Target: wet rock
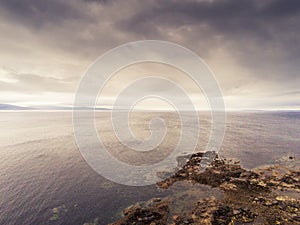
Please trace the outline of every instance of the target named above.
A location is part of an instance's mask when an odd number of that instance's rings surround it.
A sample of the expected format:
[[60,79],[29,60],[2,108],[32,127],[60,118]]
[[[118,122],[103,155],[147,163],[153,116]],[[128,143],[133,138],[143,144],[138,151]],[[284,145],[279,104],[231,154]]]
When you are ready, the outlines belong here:
[[124,217],[118,221],[114,223],[110,224],[113,225],[162,225],[167,224],[167,222],[169,211],[169,207],[168,202],[164,201],[157,201],[155,205],[153,201],[150,202],[152,203],[144,203],[149,207],[142,207],[138,204],[128,208],[128,209],[124,210]]
[[237,191],[237,186],[236,185],[232,183],[224,182],[224,183],[220,185],[220,188],[224,190],[231,191]]
[[255,219],[256,217],[257,219],[258,214],[257,214],[253,212],[249,209],[245,209],[242,208],[238,209],[239,213],[235,215],[234,214],[232,220],[235,221],[245,223],[253,222]]
[[212,224],[215,225],[219,225],[228,224],[232,222],[233,211],[232,210],[229,206],[220,206],[217,210],[213,212],[213,217]]
[[[189,160],[187,160],[185,165],[176,173],[169,178],[156,184],[161,188],[166,189],[174,183],[178,181],[185,180],[190,180],[202,184],[209,185],[213,187],[218,187],[224,182],[229,180],[234,177],[238,178],[243,173],[247,170],[242,169],[240,165],[234,164],[227,164],[225,160],[219,159],[217,158],[212,162],[210,167],[208,167],[203,171],[199,171],[199,166],[203,159],[202,160],[203,153],[198,153],[191,155]],[[216,153],[210,153],[213,155]]]
[[263,205],[268,206],[278,205],[277,204],[279,203],[275,200],[268,200],[264,202]]
[[123,214],[126,216],[135,212],[136,211],[141,210],[141,206],[138,204],[136,205],[134,205],[127,208],[123,210]]
[[[170,213],[168,202],[164,200],[154,201],[150,201],[146,204],[140,205],[136,205],[125,210],[123,219],[115,223],[115,225],[138,224],[170,224],[174,225],[189,224],[217,225],[218,224],[243,224],[247,223],[258,224],[300,224],[300,200],[283,194],[292,191],[295,193],[300,193],[300,171],[294,171],[279,165],[271,166],[253,171],[249,171],[242,168],[237,161],[222,159],[218,158],[214,153],[197,153],[190,156],[181,156],[178,160],[181,167],[178,171],[157,184],[158,188],[167,189],[176,182],[185,180],[189,182],[207,185],[211,187],[218,187],[225,193],[222,199],[209,198],[201,199],[195,202],[195,206],[192,211],[172,215],[168,218]],[[208,162],[210,157],[214,157],[214,161],[205,170],[201,170],[202,162],[204,158]],[[283,193],[281,196],[277,192]],[[185,196],[179,194],[177,196]]]
[[60,219],[62,215],[63,215],[68,211],[65,205],[64,204],[58,207],[53,208],[52,210],[52,214],[49,220],[52,221],[56,221]]
[[209,198],[208,198],[200,200],[196,203],[195,208],[193,212],[194,217],[194,221],[199,224],[211,224],[213,217],[214,212],[218,209],[219,205],[218,201],[213,197]]
[[175,223],[173,224],[178,225],[183,225],[194,224],[194,222],[192,218],[183,218],[185,217],[181,218],[183,217],[179,217],[174,221]]
[[99,222],[99,218],[95,218],[93,221],[84,223],[83,225],[99,225],[100,223]]

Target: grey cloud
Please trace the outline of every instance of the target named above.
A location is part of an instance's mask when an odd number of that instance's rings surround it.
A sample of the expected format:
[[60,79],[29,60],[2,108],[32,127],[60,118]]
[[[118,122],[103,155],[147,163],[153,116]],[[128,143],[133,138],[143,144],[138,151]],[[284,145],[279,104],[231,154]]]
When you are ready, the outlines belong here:
[[[273,44],[285,50],[288,49],[292,56],[299,56],[300,45],[298,40],[300,24],[300,2],[296,0],[292,0],[288,2],[282,0],[266,1],[230,0],[208,1],[199,1],[191,0],[187,1],[174,0],[170,1],[156,1],[156,4],[149,5],[148,8],[143,8],[135,13],[130,17],[119,22],[118,26],[121,29],[134,31],[139,34],[145,34],[151,37],[159,36],[158,28],[161,28],[161,32],[165,32],[166,28],[171,28],[175,29],[181,26],[191,26],[192,31],[185,34],[180,34],[192,45],[196,42],[201,41],[203,37],[206,38],[210,37],[210,43],[208,46],[221,44],[213,41],[216,36],[223,36],[222,41],[224,45],[228,42],[233,42],[234,46],[240,43],[245,46],[245,44],[251,45],[255,44],[269,46]],[[196,29],[202,26],[204,28]]]
[[296,0],[292,0],[288,2],[282,0],[268,1],[255,1],[241,0],[237,1],[233,0],[203,1],[190,0],[186,1],[174,0],[170,1],[155,1],[156,4],[149,5],[149,8],[146,7],[132,15],[132,17],[127,20],[125,19],[121,25],[127,28],[139,28],[143,31],[143,26],[148,25],[159,26],[159,24],[149,23],[152,21],[156,21],[170,26],[187,25],[198,23],[202,23],[210,26],[218,31],[227,33],[232,32],[247,31],[256,33],[266,31],[266,24],[273,26],[278,22],[284,20],[288,20],[296,16],[299,16],[300,10],[300,2]]
[[19,73],[12,71],[8,71],[7,76],[8,79],[12,79],[13,81],[14,82],[10,82],[0,81],[0,90],[3,91],[9,91],[34,94],[46,92],[67,92],[74,91],[74,84],[73,84],[67,80],[62,79],[58,79],[50,77],[41,76],[34,74],[29,74]]
[[290,0],[287,2],[288,1],[278,0],[273,0],[275,1],[270,1],[270,3],[266,6],[268,7],[263,8],[262,12],[267,14],[264,14],[273,18],[274,17],[280,18],[281,17],[291,17],[295,15],[295,14],[299,15],[300,9],[300,2],[297,0]]
[[[192,49],[197,49],[204,59],[209,54],[214,54],[214,49],[219,48],[226,48],[231,52],[231,56],[238,60],[241,65],[253,71],[256,76],[260,76],[282,80],[288,75],[293,78],[298,75],[298,63],[300,59],[300,44],[299,39],[300,31],[300,2],[296,0],[287,1],[279,0],[254,1],[242,0],[237,1],[233,0],[201,1],[190,0],[186,1],[174,0],[170,1],[156,1],[147,7],[142,8],[134,13],[128,18],[117,22],[117,28],[132,31],[141,36],[146,35],[146,37],[164,39],[174,41],[171,37],[166,35],[167,31],[171,29],[176,34],[180,36],[180,41]],[[186,28],[182,30],[178,30],[179,27]]]
[[[20,71],[16,64],[16,74],[11,75],[18,79],[19,83],[0,83],[1,90],[17,90],[26,92],[35,91],[36,93],[45,91],[72,92],[77,84],[81,71],[77,73],[72,65],[87,64],[106,51],[123,43],[144,39],[159,39],[176,42],[189,48],[197,53],[216,69],[218,78],[224,86],[225,93],[238,95],[244,90],[257,96],[264,92],[275,96],[297,89],[300,83],[299,69],[300,55],[300,1],[296,0],[202,0],[158,0],[148,1],[130,0],[126,1],[116,0],[74,0],[70,1],[56,0],[21,0],[0,0],[0,17],[1,21],[0,32],[4,34],[1,38],[0,47],[5,50],[0,55],[3,59],[8,54],[11,58],[15,57],[17,62],[28,53],[30,62],[30,54],[42,52],[46,62],[48,55],[55,68],[56,58],[60,58],[60,68],[64,65],[64,61],[68,61],[65,67],[65,73],[73,74],[68,76],[70,80],[58,79],[35,75],[30,71],[24,71],[24,65]],[[39,65],[33,55],[31,65]],[[45,69],[44,74],[50,73]]]
[[23,23],[27,23],[27,25],[34,26],[38,28],[42,26],[46,23],[58,23],[62,20],[67,19],[82,19],[83,15],[78,8],[73,5],[69,3],[73,1],[51,0],[52,1],[29,0],[21,0],[23,1],[15,0],[1,0],[0,3],[1,6],[11,18],[16,18],[19,22]]

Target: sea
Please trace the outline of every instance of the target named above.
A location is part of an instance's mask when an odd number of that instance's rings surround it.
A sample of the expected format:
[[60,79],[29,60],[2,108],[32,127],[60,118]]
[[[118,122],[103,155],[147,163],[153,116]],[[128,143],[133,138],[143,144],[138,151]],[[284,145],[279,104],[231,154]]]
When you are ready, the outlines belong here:
[[[109,224],[120,218],[123,209],[137,202],[143,202],[155,197],[166,197],[171,192],[158,190],[155,184],[146,186],[130,186],[113,182],[99,174],[85,161],[76,142],[72,121],[72,111],[0,111],[0,225],[45,225],[50,224],[73,225],[88,223]],[[267,165],[277,164],[292,165],[297,169],[297,160],[300,156],[300,111],[244,111],[242,112],[227,112],[226,129],[225,136],[218,154],[222,157],[234,158],[240,161],[243,167],[251,169]],[[180,128],[180,121],[177,114],[173,112],[151,112],[135,112],[129,117],[133,120],[130,124],[132,132],[141,137],[149,135],[149,123],[152,117],[161,117],[166,119],[166,123],[170,136],[166,135],[167,140],[159,147],[161,151],[169,150],[176,142]],[[115,151],[123,147],[119,145],[112,128],[109,124],[111,117],[110,112],[100,111],[95,113],[95,123],[99,135],[104,135],[102,140]],[[194,151],[204,151],[209,137],[212,120],[210,112],[199,112],[200,125],[200,134],[199,143]],[[206,187],[206,191],[212,194],[219,195],[218,191]],[[202,192],[197,194],[200,199]],[[196,186],[190,189],[195,191]]]

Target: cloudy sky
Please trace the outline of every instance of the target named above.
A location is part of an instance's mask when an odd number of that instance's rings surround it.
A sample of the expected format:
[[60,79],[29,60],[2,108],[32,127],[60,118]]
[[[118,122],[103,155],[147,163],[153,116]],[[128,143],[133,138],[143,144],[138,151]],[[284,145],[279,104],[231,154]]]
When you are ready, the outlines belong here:
[[[112,48],[125,43],[134,41],[152,39],[174,42],[190,49],[202,57],[213,71],[223,93],[227,109],[300,109],[300,38],[300,1],[296,0],[161,0],[142,1],[138,0],[74,0],[70,1],[58,0],[0,0],[0,103],[24,106],[69,106],[73,104],[75,92],[86,69],[101,55]],[[147,73],[153,69],[180,83],[184,83],[193,98],[198,99],[197,91],[179,72],[157,66],[143,65],[119,73],[119,77],[111,81],[102,97],[104,106],[110,106],[114,95],[134,78],[137,71]],[[149,84],[146,89],[160,84]],[[162,91],[167,91],[162,87],[158,87]],[[148,105],[154,104],[148,101]]]

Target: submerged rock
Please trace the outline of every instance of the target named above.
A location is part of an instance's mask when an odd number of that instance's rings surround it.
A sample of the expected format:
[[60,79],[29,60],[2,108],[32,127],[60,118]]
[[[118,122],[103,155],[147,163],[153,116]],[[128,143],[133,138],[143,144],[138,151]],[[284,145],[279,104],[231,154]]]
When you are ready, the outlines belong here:
[[95,218],[93,221],[84,223],[83,225],[99,225],[100,223],[99,222],[99,218]]
[[61,206],[53,208],[52,210],[52,214],[49,220],[51,221],[55,221],[57,220],[68,211],[65,205],[61,205]]

